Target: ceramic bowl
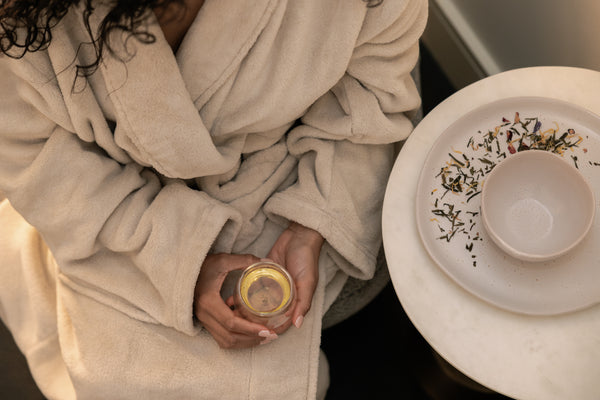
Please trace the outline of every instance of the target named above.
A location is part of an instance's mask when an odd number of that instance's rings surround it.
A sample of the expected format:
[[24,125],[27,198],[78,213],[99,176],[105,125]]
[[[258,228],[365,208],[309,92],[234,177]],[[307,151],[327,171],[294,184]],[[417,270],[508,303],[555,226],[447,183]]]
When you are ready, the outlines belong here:
[[483,225],[491,238],[502,250],[514,257],[525,261],[538,262],[550,260],[565,254],[574,248],[586,235],[593,223],[595,212],[595,201],[593,191],[580,172],[562,156],[547,151],[537,150],[527,150],[512,155],[496,165],[485,179],[482,191],[481,208]]

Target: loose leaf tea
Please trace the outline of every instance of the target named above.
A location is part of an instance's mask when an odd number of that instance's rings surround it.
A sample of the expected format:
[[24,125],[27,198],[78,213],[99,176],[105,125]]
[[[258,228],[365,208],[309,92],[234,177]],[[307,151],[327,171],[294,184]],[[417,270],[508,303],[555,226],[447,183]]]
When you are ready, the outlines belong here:
[[[431,194],[433,207],[431,222],[437,224],[439,235],[437,239],[449,242],[459,237],[466,241],[465,250],[470,253],[473,260],[473,267],[477,266],[475,248],[476,243],[483,240],[478,226],[480,209],[479,202],[471,201],[480,195],[487,175],[497,164],[512,154],[523,151],[532,150],[548,151],[563,156],[568,152],[571,160],[578,169],[581,162],[580,155],[574,152],[588,153],[586,148],[580,148],[585,138],[571,128],[561,130],[558,123],[554,122],[549,126],[544,126],[538,117],[523,117],[517,111],[511,120],[503,117],[498,125],[486,131],[479,131],[472,135],[462,147],[449,149],[448,157],[440,167],[436,176],[440,187],[433,188]],[[589,165],[599,166],[599,163],[589,161]]]

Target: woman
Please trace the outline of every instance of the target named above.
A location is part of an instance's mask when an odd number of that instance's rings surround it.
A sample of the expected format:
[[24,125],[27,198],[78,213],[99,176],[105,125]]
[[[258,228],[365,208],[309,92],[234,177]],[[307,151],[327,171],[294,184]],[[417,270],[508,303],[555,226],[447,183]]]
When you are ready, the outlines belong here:
[[[381,240],[380,211],[386,179],[393,161],[393,143],[406,138],[412,127],[404,113],[419,107],[419,96],[409,74],[419,56],[417,42],[426,21],[426,0],[393,0],[371,8],[361,0],[253,0],[191,0],[183,2],[59,1],[40,6],[34,1],[15,0],[3,3],[0,15],[4,35],[0,38],[2,95],[0,107],[0,191],[8,198],[0,207],[0,250],[3,256],[0,296],[0,314],[27,358],[35,380],[48,398],[323,398],[327,379],[318,379],[321,318],[349,276],[370,279]],[[275,330],[242,319],[219,295],[227,272],[242,268],[265,256],[285,266],[296,280],[298,296],[289,323]],[[39,19],[48,30],[31,29]]]

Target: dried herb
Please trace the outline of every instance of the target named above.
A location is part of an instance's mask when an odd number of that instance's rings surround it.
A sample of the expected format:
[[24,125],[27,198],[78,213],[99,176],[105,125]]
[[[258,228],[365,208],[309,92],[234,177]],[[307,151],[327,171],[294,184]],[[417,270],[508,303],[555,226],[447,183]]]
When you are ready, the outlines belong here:
[[[551,128],[545,128],[538,117],[523,117],[517,111],[512,120],[502,117],[500,124],[486,131],[479,131],[469,138],[463,149],[451,149],[446,160],[435,177],[439,179],[439,188],[435,188],[431,191],[434,207],[430,212],[436,217],[431,220],[436,222],[441,233],[438,239],[449,242],[459,236],[466,239],[465,249],[470,253],[473,259],[477,257],[474,244],[483,239],[476,230],[479,219],[479,205],[469,202],[481,193],[487,174],[500,162],[505,159],[508,155],[523,151],[536,150],[549,151],[563,156],[566,150],[574,151],[583,142],[583,138],[571,128],[561,131],[556,121]],[[571,158],[577,168],[579,168],[577,155],[571,153]],[[471,216],[467,223],[461,219],[461,215]],[[600,166],[600,162],[589,161],[589,165]],[[478,264],[473,260],[473,268]],[[446,197],[449,193],[455,196]],[[475,210],[468,207],[478,207]],[[582,150],[587,154],[587,149]]]

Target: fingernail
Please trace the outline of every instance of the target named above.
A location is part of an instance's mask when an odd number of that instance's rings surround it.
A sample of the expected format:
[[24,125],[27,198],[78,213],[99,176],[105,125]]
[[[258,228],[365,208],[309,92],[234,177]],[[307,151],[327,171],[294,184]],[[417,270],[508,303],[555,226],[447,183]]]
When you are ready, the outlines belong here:
[[278,338],[278,335],[274,333],[272,333],[268,330],[263,330],[258,333],[258,336],[266,338],[270,340],[273,340]]
[[299,329],[301,326],[303,322],[304,318],[301,314],[300,316],[298,316],[294,322],[295,327]]
[[258,344],[262,345],[267,344],[277,339],[279,337],[275,334],[270,335],[272,336],[267,337],[262,341]]

